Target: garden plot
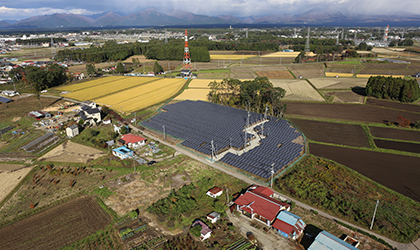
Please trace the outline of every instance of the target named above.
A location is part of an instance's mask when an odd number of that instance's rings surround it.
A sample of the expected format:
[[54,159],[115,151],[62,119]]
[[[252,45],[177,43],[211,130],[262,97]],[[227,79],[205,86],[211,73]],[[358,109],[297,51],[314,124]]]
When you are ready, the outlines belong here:
[[323,97],[306,81],[304,80],[285,80],[271,79],[270,81],[272,82],[275,87],[280,87],[286,90],[286,94],[284,98],[284,100],[290,100],[313,101],[325,101]]
[[66,141],[49,152],[40,158],[39,157],[39,161],[58,162],[67,162],[84,163],[88,163],[88,162],[106,155],[105,153],[99,150],[86,146],[69,141]]
[[320,77],[324,76],[325,67],[324,64],[318,64],[300,64],[292,65],[288,66],[288,69],[297,77],[301,76],[303,78],[316,77]]
[[2,202],[5,197],[14,189],[25,176],[29,173],[32,168],[31,166],[20,165],[10,164],[0,164],[0,202]]
[[254,72],[247,68],[233,68],[229,70],[231,71],[230,78],[241,79],[255,79],[257,76]]
[[318,89],[349,89],[357,87],[363,88],[366,87],[367,81],[368,79],[345,78],[337,78],[333,79],[329,78],[309,78],[311,79],[307,79]]

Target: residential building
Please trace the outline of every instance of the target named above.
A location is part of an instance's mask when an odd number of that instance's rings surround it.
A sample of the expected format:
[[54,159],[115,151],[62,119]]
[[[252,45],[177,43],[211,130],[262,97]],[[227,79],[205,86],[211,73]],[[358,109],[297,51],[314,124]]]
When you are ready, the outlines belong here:
[[359,249],[355,247],[335,236],[325,231],[323,231],[318,234],[313,243],[309,246],[308,250],[357,250]]
[[212,222],[210,223],[216,223],[220,218],[220,214],[216,212],[213,212],[209,214],[209,216],[208,214],[206,218]]
[[132,134],[133,133],[130,133],[122,135],[121,139],[117,141],[130,148],[137,149],[145,145],[146,141],[146,139],[140,136]]
[[214,187],[208,191],[207,192],[206,194],[211,197],[214,198],[218,197],[218,196],[222,195],[223,191],[223,189],[218,187]]
[[19,92],[10,90],[5,90],[1,92],[3,95],[11,97],[18,95],[19,95]]
[[[96,103],[85,101],[80,105],[81,107],[79,114],[80,117],[85,121],[90,120],[94,120],[96,117],[96,122],[100,122],[101,120],[101,113],[100,109],[96,106]],[[82,104],[86,103],[85,104],[85,105]]]
[[199,225],[203,228],[201,230],[201,234],[200,239],[203,241],[207,239],[211,236],[212,231],[205,223],[200,220],[196,220],[192,225],[192,227],[197,226],[195,225]]
[[278,215],[272,226],[279,234],[285,237],[290,239],[295,240],[302,234],[306,226],[306,224],[302,221],[300,217],[291,213],[287,211],[281,211]]
[[113,155],[121,159],[126,159],[130,158],[134,156],[134,152],[126,147],[125,146],[121,146],[121,147],[114,149],[113,150]]
[[66,132],[68,137],[71,138],[79,134],[79,130],[78,125],[74,124],[66,128]]
[[[251,186],[245,193],[240,195],[234,202],[234,205],[237,211],[241,212],[245,216],[251,219],[254,219],[267,225],[267,226],[271,226],[276,218],[279,212],[285,210],[290,211],[290,204],[282,202],[264,194],[265,193],[268,193],[268,190],[257,188],[260,186]],[[264,193],[261,193],[262,190]]]

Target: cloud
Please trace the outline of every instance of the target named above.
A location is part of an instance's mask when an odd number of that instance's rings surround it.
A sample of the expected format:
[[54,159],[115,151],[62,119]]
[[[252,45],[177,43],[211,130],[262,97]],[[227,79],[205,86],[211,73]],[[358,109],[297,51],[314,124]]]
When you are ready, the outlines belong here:
[[62,13],[77,14],[90,15],[95,14],[101,12],[95,11],[91,11],[84,9],[60,9],[44,7],[38,8],[9,8],[4,6],[0,6],[0,14],[1,20],[16,20],[25,19],[33,16],[46,15],[50,15],[56,13]]

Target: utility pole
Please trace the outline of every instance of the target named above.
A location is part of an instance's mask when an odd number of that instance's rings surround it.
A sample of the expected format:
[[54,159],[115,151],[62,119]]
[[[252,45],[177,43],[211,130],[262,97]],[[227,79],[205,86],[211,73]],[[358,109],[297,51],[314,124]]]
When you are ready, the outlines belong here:
[[166,136],[165,129],[165,125],[161,126],[163,127],[164,141],[166,141]]
[[376,213],[379,202],[379,200],[377,200],[376,206],[374,212],[371,224],[370,229],[371,231],[373,226],[373,225]]
[[274,163],[272,163],[271,168],[272,166],[271,173],[271,188],[273,188],[273,176],[274,172],[273,167],[274,167]]

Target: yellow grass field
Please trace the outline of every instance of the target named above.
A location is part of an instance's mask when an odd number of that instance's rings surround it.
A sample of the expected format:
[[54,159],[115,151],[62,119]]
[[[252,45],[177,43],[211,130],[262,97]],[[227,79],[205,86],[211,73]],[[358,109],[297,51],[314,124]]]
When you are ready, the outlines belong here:
[[273,53],[261,56],[261,57],[265,57],[269,58],[274,57],[287,57],[294,58],[298,56],[300,52],[276,52],[274,53]]
[[276,87],[280,87],[286,90],[286,94],[284,100],[288,100],[311,101],[325,101],[325,100],[308,82],[304,80],[274,79],[270,79],[270,80],[273,84]]
[[177,100],[191,100],[195,101],[196,100],[208,101],[207,98],[207,94],[208,94],[210,90],[208,89],[201,89],[197,88],[195,89],[187,89],[181,94],[174,99]]
[[71,98],[83,101],[88,100],[93,100],[106,95],[117,92],[127,89],[156,80],[156,78],[138,77],[119,77],[117,78],[112,78],[111,80],[104,78],[105,82],[96,85],[91,87],[82,89],[78,91],[74,91],[70,93],[62,95],[65,97]]
[[322,78],[310,78],[308,79],[313,86],[317,89],[350,89],[356,87],[366,87],[367,82],[367,78],[340,78],[342,77],[336,78],[331,78],[326,77]]
[[215,80],[209,79],[193,79],[190,83],[188,87],[191,88],[200,88],[209,89],[208,84],[214,81]]
[[212,60],[234,60],[247,59],[251,57],[256,57],[257,55],[227,55],[212,55],[211,53],[210,58]]
[[404,75],[385,75],[369,74],[357,74],[356,77],[359,78],[368,78],[372,76],[379,76],[390,77],[394,77],[399,78],[397,77],[403,78],[406,76]]
[[75,91],[83,89],[92,87],[98,85],[114,81],[118,80],[120,78],[124,78],[121,76],[117,76],[113,77],[105,77],[89,81],[84,82],[82,83],[78,83],[70,85],[61,86],[57,88],[58,90],[69,91]]
[[12,191],[27,174],[31,171],[32,167],[25,167],[24,165],[4,164],[0,164],[0,202],[2,202],[5,197]]
[[344,77],[353,77],[354,74],[348,73],[343,73],[329,72],[325,72],[325,75],[328,77],[337,77],[335,76]]
[[92,100],[100,104],[110,106],[115,110],[122,111],[128,113],[145,108],[164,101],[168,99],[179,91],[185,83],[185,79],[172,79],[150,78],[153,79],[160,79],[155,81],[146,83],[139,86],[135,87],[115,93],[110,92],[107,96]]

